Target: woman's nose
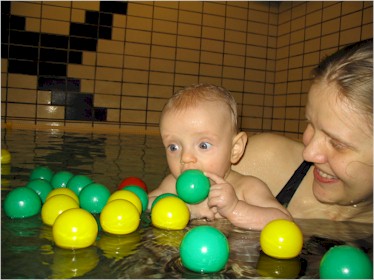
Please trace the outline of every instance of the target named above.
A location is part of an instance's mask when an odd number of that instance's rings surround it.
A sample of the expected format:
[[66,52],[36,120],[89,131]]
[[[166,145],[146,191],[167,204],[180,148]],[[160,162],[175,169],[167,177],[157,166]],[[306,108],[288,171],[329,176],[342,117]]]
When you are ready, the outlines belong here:
[[305,161],[316,163],[322,163],[326,162],[327,157],[326,155],[326,151],[325,142],[322,138],[315,135],[311,136],[306,142],[304,137],[304,144],[305,146],[303,152],[303,157]]

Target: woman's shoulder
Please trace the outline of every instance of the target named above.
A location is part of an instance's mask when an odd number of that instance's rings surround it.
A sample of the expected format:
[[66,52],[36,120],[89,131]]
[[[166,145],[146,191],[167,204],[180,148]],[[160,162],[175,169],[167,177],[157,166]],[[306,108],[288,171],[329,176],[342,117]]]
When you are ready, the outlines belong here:
[[302,154],[303,150],[303,144],[299,141],[280,135],[268,133],[261,134],[257,134],[249,137],[244,155],[238,163],[232,167],[232,169],[242,174],[256,176],[266,183],[272,190],[279,188],[284,185],[303,160]]
[[258,155],[262,157],[271,157],[273,160],[280,156],[288,158],[289,157],[295,157],[298,163],[302,157],[303,144],[298,140],[292,139],[282,135],[270,133],[261,133],[263,134],[258,134],[248,137],[248,140],[246,149],[249,154],[254,155]]

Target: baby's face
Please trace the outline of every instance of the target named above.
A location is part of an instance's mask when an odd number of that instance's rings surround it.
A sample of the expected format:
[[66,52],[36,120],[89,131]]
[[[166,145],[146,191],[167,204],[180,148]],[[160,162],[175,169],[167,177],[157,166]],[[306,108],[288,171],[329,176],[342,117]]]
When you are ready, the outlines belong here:
[[199,105],[180,111],[167,111],[162,118],[160,125],[161,136],[165,147],[169,168],[175,179],[184,171],[188,169],[197,169],[214,173],[222,177],[227,175],[231,167],[231,158],[232,142],[235,135],[232,125],[230,112],[226,105],[220,102],[203,101]]

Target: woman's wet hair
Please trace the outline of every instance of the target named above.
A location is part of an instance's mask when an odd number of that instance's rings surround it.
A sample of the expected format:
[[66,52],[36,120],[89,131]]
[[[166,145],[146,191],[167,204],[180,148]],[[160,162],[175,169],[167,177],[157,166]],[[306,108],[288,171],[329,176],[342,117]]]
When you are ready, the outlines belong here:
[[313,83],[324,82],[331,83],[338,87],[340,95],[339,97],[358,113],[364,115],[368,118],[370,127],[372,128],[373,114],[373,39],[368,39],[346,46],[335,53],[325,58],[321,62],[312,72],[314,79]]

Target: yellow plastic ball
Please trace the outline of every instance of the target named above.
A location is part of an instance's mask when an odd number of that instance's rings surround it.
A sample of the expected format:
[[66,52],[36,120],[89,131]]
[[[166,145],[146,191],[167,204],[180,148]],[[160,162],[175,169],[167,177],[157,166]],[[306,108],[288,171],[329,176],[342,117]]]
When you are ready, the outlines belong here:
[[60,214],[69,209],[75,208],[79,208],[79,204],[71,197],[67,195],[59,194],[61,195],[56,195],[47,200],[46,201],[41,210],[41,215],[43,223],[44,223],[51,226],[53,225],[56,219]]
[[79,206],[79,199],[77,195],[72,190],[65,187],[61,187],[63,188],[57,188],[50,191],[46,198],[46,201],[50,198],[56,195],[65,195],[69,196],[75,200],[78,204]]
[[139,210],[132,203],[127,200],[122,199],[118,199],[110,202],[105,205],[101,213],[100,218],[100,223],[104,231],[109,233],[116,234],[127,234],[135,231],[138,227],[140,223],[140,217]]
[[11,161],[11,155],[9,151],[5,149],[1,149],[1,164],[9,164]]
[[185,228],[189,221],[190,217],[190,213],[188,208],[186,204],[183,200],[178,197],[169,196],[161,199],[154,205],[151,212],[151,216],[152,224],[156,227],[163,229],[174,230],[180,230]]
[[288,259],[293,258],[299,255],[302,249],[303,243],[303,236],[301,231],[299,227],[293,221],[278,219],[280,220],[274,220],[270,222],[265,226],[261,232],[260,237],[260,244],[263,252],[268,255],[275,258],[284,259]]
[[97,237],[98,231],[98,226],[96,221],[93,215],[87,211],[83,209],[79,208],[71,209],[65,211],[58,216],[53,226],[52,232],[54,241],[58,247],[69,249],[76,249],[85,248],[91,246],[95,241]]
[[142,211],[142,204],[140,198],[133,192],[127,190],[121,189],[122,190],[115,191],[109,198],[107,202],[108,203],[114,200],[119,199],[123,199],[128,201],[135,205],[141,215]]

